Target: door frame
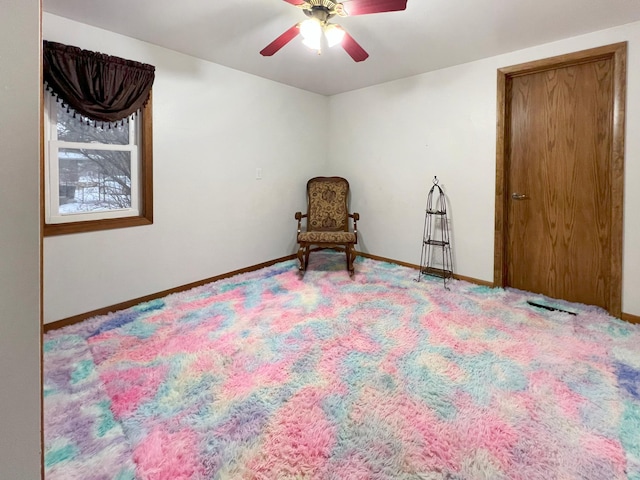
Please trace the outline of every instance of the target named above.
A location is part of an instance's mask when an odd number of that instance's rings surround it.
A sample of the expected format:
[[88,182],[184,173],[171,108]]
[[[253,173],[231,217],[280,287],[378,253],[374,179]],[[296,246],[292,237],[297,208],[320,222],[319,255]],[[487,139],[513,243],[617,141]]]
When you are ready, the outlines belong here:
[[626,103],[626,70],[627,42],[623,42],[497,69],[497,118],[496,165],[495,230],[494,253],[494,286],[507,287],[507,235],[508,231],[507,204],[509,197],[507,190],[507,184],[509,168],[509,113],[508,96],[512,78],[574,65],[588,63],[602,59],[610,59],[613,64],[613,113],[612,124],[610,177],[611,195],[611,217],[609,290],[607,304],[609,313],[619,318],[622,313],[622,271],[624,176],[625,107]]

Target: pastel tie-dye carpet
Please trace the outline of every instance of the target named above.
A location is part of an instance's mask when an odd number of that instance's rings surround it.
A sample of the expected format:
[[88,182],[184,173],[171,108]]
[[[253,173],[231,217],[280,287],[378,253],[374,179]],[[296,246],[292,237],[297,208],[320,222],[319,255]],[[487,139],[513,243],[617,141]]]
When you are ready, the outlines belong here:
[[44,345],[45,464],[47,480],[136,479],[172,480],[189,479],[391,479],[640,480],[640,327],[614,319],[597,308],[556,301],[577,316],[532,307],[527,301],[549,302],[544,298],[510,290],[492,289],[454,280],[447,292],[437,280],[414,281],[416,271],[387,263],[358,258],[354,279],[346,273],[343,253],[319,252],[312,254],[308,272],[301,281],[293,260],[47,333]]

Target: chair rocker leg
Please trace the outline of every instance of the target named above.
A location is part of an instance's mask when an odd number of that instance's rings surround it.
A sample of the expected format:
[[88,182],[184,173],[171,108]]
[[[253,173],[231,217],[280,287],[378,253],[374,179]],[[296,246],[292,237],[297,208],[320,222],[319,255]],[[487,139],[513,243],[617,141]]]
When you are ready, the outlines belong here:
[[305,247],[301,244],[298,249],[297,256],[299,263],[299,271],[303,274],[306,269],[306,264],[304,259],[304,255]]
[[353,263],[354,261],[355,253],[353,245],[350,244],[346,246],[347,266],[348,271],[350,276],[353,276],[355,272]]

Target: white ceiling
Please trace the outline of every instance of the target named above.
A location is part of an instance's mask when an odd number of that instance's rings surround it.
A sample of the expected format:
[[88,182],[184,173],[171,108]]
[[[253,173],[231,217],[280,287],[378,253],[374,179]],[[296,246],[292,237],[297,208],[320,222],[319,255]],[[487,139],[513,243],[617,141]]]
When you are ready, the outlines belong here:
[[409,0],[405,11],[331,19],[333,23],[340,23],[371,55],[365,62],[356,63],[339,47],[325,51],[320,57],[304,47],[299,36],[272,57],[262,57],[259,51],[291,26],[306,18],[301,10],[282,0],[44,0],[42,9],[51,13],[148,42],[236,69],[324,95],[331,95],[503,53],[640,20],[640,0]]

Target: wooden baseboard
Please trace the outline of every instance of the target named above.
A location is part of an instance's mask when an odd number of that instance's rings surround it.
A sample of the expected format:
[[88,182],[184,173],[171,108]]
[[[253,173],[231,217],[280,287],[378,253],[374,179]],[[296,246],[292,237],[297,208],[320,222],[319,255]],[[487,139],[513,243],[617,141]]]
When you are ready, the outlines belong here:
[[240,274],[246,273],[268,267],[280,262],[295,259],[297,255],[293,254],[248,267],[226,273],[209,278],[141,297],[107,307],[95,310],[42,325],[45,333],[52,330],[75,324],[90,318],[129,308],[138,304],[161,298],[174,293],[177,293]]
[[640,324],[640,316],[629,314],[623,312],[621,316],[621,319],[633,324]]
[[[127,301],[118,304],[77,315],[42,325],[44,333],[70,325],[78,323],[89,318],[129,308],[138,304],[161,298],[170,294],[177,293],[240,274],[258,270],[275,264],[284,261],[296,259],[296,254],[286,256],[255,265],[184,285]],[[396,264],[417,270],[421,269],[419,265],[361,252],[356,252],[356,255],[373,260]],[[456,274],[455,273],[453,278],[484,286],[493,287],[495,285],[491,282]],[[624,313],[622,312],[621,319],[634,324],[640,324],[640,316]],[[314,250],[322,250],[320,248]]]
[[[419,265],[405,262],[362,252],[356,252],[357,255],[362,257],[384,262],[391,263],[410,268],[417,270],[421,270]],[[494,287],[494,284],[491,282],[478,279],[457,274],[454,273],[453,278],[459,280],[465,281],[483,286]]]

